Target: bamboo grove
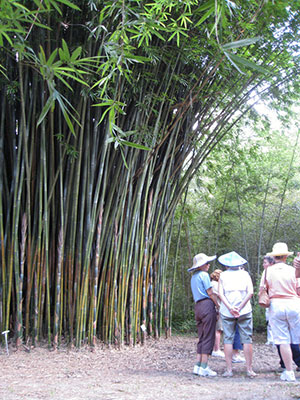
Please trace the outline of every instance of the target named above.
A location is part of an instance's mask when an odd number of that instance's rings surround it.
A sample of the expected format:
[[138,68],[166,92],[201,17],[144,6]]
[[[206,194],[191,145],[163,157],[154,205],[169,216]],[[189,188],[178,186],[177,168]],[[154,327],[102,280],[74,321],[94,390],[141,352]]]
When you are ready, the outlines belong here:
[[288,102],[296,95],[298,71],[296,38],[299,14],[296,2],[282,2],[277,6],[269,2],[250,2],[204,1],[103,1],[34,0],[30,1],[4,1],[1,11],[0,173],[0,227],[1,249],[0,298],[0,329],[8,331],[18,347],[24,342],[37,343],[46,338],[56,349],[62,340],[80,346],[84,343],[95,345],[98,340],[115,345],[143,343],[148,335],[156,337],[169,334],[174,274],[168,270],[168,256],[175,208],[194,174],[226,132],[250,110],[256,96],[268,96]]

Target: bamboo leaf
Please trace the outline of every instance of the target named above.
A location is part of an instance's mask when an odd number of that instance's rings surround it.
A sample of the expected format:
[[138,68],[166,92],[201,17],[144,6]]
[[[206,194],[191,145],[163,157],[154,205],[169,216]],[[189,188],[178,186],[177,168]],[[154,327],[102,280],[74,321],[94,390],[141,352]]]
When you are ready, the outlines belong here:
[[[48,59],[46,63],[46,64],[48,67],[52,66],[57,54],[58,50],[56,48],[51,54]],[[45,52],[43,51],[44,56],[45,56]],[[57,64],[60,65],[60,62]]]
[[56,72],[54,73],[57,78],[71,91],[73,91],[73,90],[72,86],[60,75],[63,75],[63,73],[60,73]]
[[44,120],[49,111],[54,105],[54,101],[53,96],[49,96],[49,97],[44,107],[43,108],[41,113],[37,122],[37,126],[39,126]]
[[[80,56],[82,51],[82,47],[80,46],[76,48],[73,52],[70,59],[70,62],[74,63]],[[80,61],[82,64],[82,59]]]
[[[72,122],[68,114],[68,112],[67,108],[66,108],[62,98],[57,92],[57,97],[56,97],[61,109],[66,122],[69,128],[73,135],[75,135],[75,130]],[[80,125],[78,121],[75,120],[79,125]],[[74,119],[74,117],[72,118]]]
[[135,148],[138,149],[147,151],[151,151],[151,148],[150,148],[146,146],[142,145],[132,142],[122,139],[120,139],[120,143],[129,147]]
[[203,24],[203,22],[207,20],[210,16],[214,15],[215,11],[215,7],[214,2],[209,2],[212,4],[208,4],[206,8],[208,10],[200,19],[195,25],[195,27],[197,27]]
[[69,7],[75,10],[76,10],[80,11],[81,9],[76,5],[70,1],[68,0],[55,0],[57,1],[68,6]]
[[[55,76],[57,76],[72,92],[73,90],[73,88],[60,76],[62,75],[66,76],[88,87],[89,87],[88,83],[76,76],[65,71],[60,69],[58,73],[58,71],[55,72]],[[81,73],[85,73],[83,70]]]
[[261,37],[254,37],[256,38],[251,38],[240,40],[222,45],[222,49],[225,50],[242,47],[251,45],[252,44],[257,43],[260,39],[261,41]]
[[262,67],[251,61],[236,55],[228,52],[224,52],[224,53],[226,56],[237,69],[241,72],[241,71],[237,66],[237,64],[239,64],[249,69],[249,68],[256,71],[266,74],[269,72],[267,68]]
[[6,31],[5,27],[0,26],[0,46],[3,46],[3,37],[4,37],[12,47],[13,43],[11,39],[7,33],[7,29]]

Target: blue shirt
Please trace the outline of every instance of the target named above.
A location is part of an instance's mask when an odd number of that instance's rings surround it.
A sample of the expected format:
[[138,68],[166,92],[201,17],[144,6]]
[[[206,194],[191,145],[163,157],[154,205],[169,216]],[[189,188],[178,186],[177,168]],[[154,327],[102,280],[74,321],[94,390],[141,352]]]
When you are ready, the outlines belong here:
[[194,273],[191,278],[191,288],[193,296],[195,303],[198,301],[209,297],[207,293],[207,289],[211,288],[212,286],[210,278],[208,272],[203,271],[199,271]]

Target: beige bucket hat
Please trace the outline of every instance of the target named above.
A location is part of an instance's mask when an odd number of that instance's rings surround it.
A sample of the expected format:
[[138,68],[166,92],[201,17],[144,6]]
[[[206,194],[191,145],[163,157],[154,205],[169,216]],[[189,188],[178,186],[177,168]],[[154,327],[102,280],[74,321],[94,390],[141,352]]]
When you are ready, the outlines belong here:
[[293,254],[295,252],[292,252],[288,251],[288,247],[286,243],[282,242],[277,242],[279,243],[275,243],[273,246],[272,252],[265,254],[268,256],[273,256],[271,257],[280,256],[288,256]]
[[187,270],[190,272],[212,261],[216,259],[216,255],[212,256],[207,256],[207,255],[203,253],[198,253],[193,259],[193,266]]

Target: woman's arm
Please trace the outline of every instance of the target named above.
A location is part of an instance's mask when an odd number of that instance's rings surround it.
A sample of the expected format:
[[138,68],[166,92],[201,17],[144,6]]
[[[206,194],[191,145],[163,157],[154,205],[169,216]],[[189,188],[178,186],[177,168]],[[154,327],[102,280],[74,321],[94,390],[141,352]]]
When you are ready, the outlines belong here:
[[253,295],[253,291],[252,293],[248,292],[250,293],[247,293],[247,295],[243,300],[239,307],[238,308],[239,311],[243,309],[243,308],[251,298]]
[[217,296],[214,292],[213,294],[213,290],[212,288],[208,288],[206,291],[208,295],[214,303],[216,307],[217,310],[219,310],[219,307],[217,299]]
[[296,278],[300,278],[300,261],[299,256],[300,258],[300,253],[297,254],[297,258],[295,258],[293,262],[293,266],[294,266],[296,270],[295,273]]
[[222,284],[221,280],[219,280],[219,296],[221,300],[228,309],[232,315],[236,318],[239,317],[239,310],[235,307],[234,307],[229,303],[227,299],[224,295],[223,285]]
[[264,288],[265,282],[265,274],[266,270],[264,270],[261,277],[259,289],[259,295],[260,295],[263,288]]
[[[252,297],[253,295],[253,286],[252,281],[249,275],[249,281],[247,287],[247,294],[243,300],[238,308],[239,311],[243,309],[243,308]],[[261,286],[260,289],[261,291]]]

